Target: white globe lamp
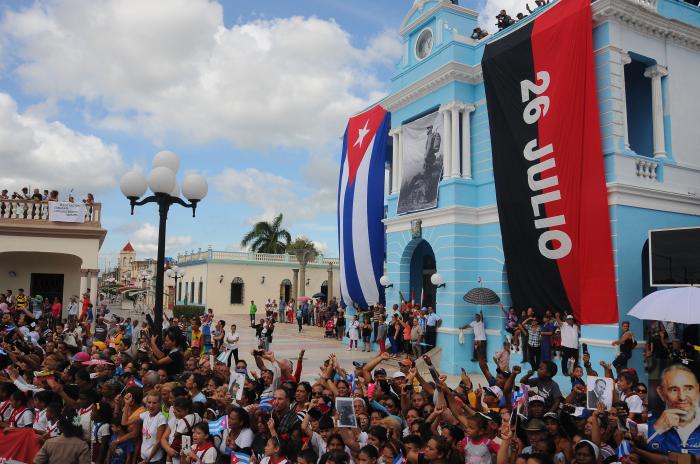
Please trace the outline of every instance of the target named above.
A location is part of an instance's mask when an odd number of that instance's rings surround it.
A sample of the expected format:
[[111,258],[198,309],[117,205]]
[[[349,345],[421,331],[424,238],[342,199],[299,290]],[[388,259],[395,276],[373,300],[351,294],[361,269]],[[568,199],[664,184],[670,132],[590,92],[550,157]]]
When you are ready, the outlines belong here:
[[170,151],[160,151],[154,156],[152,164],[154,168],[157,167],[166,167],[176,174],[180,166],[180,162],[178,156],[174,153]]
[[144,195],[148,187],[146,179],[140,171],[130,171],[123,175],[120,181],[120,188],[123,194],[128,198],[138,198]]
[[390,279],[387,275],[384,275],[380,277],[380,285],[382,285],[382,287],[387,288],[393,287],[393,285]]
[[200,201],[208,194],[208,185],[204,176],[197,174],[188,174],[185,178],[182,184],[182,192],[185,197],[186,198],[191,201]]
[[439,288],[445,286],[445,281],[443,277],[438,273],[434,273],[431,277],[431,283],[437,287]]
[[175,173],[167,167],[164,166],[160,166],[153,169],[148,177],[148,185],[153,193],[158,194],[170,194],[176,186],[176,180]]

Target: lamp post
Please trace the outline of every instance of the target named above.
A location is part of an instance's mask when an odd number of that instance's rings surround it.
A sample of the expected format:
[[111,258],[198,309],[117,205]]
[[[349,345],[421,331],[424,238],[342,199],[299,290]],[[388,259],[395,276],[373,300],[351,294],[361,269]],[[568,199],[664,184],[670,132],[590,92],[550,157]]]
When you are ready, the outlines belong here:
[[[161,151],[154,156],[153,163],[153,168],[147,180],[140,171],[131,171],[122,176],[120,186],[122,193],[129,199],[132,216],[135,206],[140,206],[150,203],[156,203],[159,208],[159,226],[154,313],[154,331],[157,336],[162,335],[165,246],[167,215],[171,205],[176,204],[192,209],[192,213],[194,218],[197,204],[206,196],[208,189],[207,181],[203,176],[196,174],[190,174],[185,177],[182,183],[182,193],[189,202],[180,198],[180,189],[177,184],[176,175],[180,163],[176,154],[168,151]],[[154,194],[139,200],[146,192],[148,187]]]
[[168,277],[174,279],[175,283],[175,296],[174,303],[177,304],[177,302],[178,280],[184,277],[187,272],[183,269],[182,269],[175,265],[166,272]]

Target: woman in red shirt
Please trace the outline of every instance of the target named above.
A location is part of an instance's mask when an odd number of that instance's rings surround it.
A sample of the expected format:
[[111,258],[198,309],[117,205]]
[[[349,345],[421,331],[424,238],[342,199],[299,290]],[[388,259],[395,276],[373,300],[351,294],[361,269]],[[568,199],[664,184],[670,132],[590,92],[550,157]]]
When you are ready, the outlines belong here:
[[52,319],[51,323],[53,328],[55,328],[56,323],[60,321],[61,316],[62,312],[62,305],[58,297],[54,297],[53,305],[52,303],[51,308],[51,313]]
[[89,306],[91,302],[89,293],[84,293],[82,296],[82,305],[81,312],[79,318],[79,322],[84,322],[86,319],[88,315],[88,306]]

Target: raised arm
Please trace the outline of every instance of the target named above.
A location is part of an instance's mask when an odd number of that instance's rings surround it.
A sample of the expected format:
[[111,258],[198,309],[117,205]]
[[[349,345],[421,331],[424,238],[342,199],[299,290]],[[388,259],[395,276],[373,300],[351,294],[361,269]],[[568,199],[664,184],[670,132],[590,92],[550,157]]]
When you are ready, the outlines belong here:
[[383,361],[390,359],[389,353],[385,352],[368,361],[366,365],[362,369],[362,375],[367,383],[372,382],[372,377],[371,372]]

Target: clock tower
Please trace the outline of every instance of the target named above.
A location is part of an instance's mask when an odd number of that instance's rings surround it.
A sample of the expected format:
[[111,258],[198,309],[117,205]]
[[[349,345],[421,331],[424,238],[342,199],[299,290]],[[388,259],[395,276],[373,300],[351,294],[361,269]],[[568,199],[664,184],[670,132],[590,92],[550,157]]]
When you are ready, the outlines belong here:
[[421,64],[431,57],[438,54],[452,41],[462,42],[468,44],[475,42],[470,39],[471,32],[477,25],[477,13],[464,7],[459,7],[457,0],[415,0],[412,7],[406,15],[402,23],[400,33],[403,39],[404,52],[399,67],[399,72],[416,65]]

